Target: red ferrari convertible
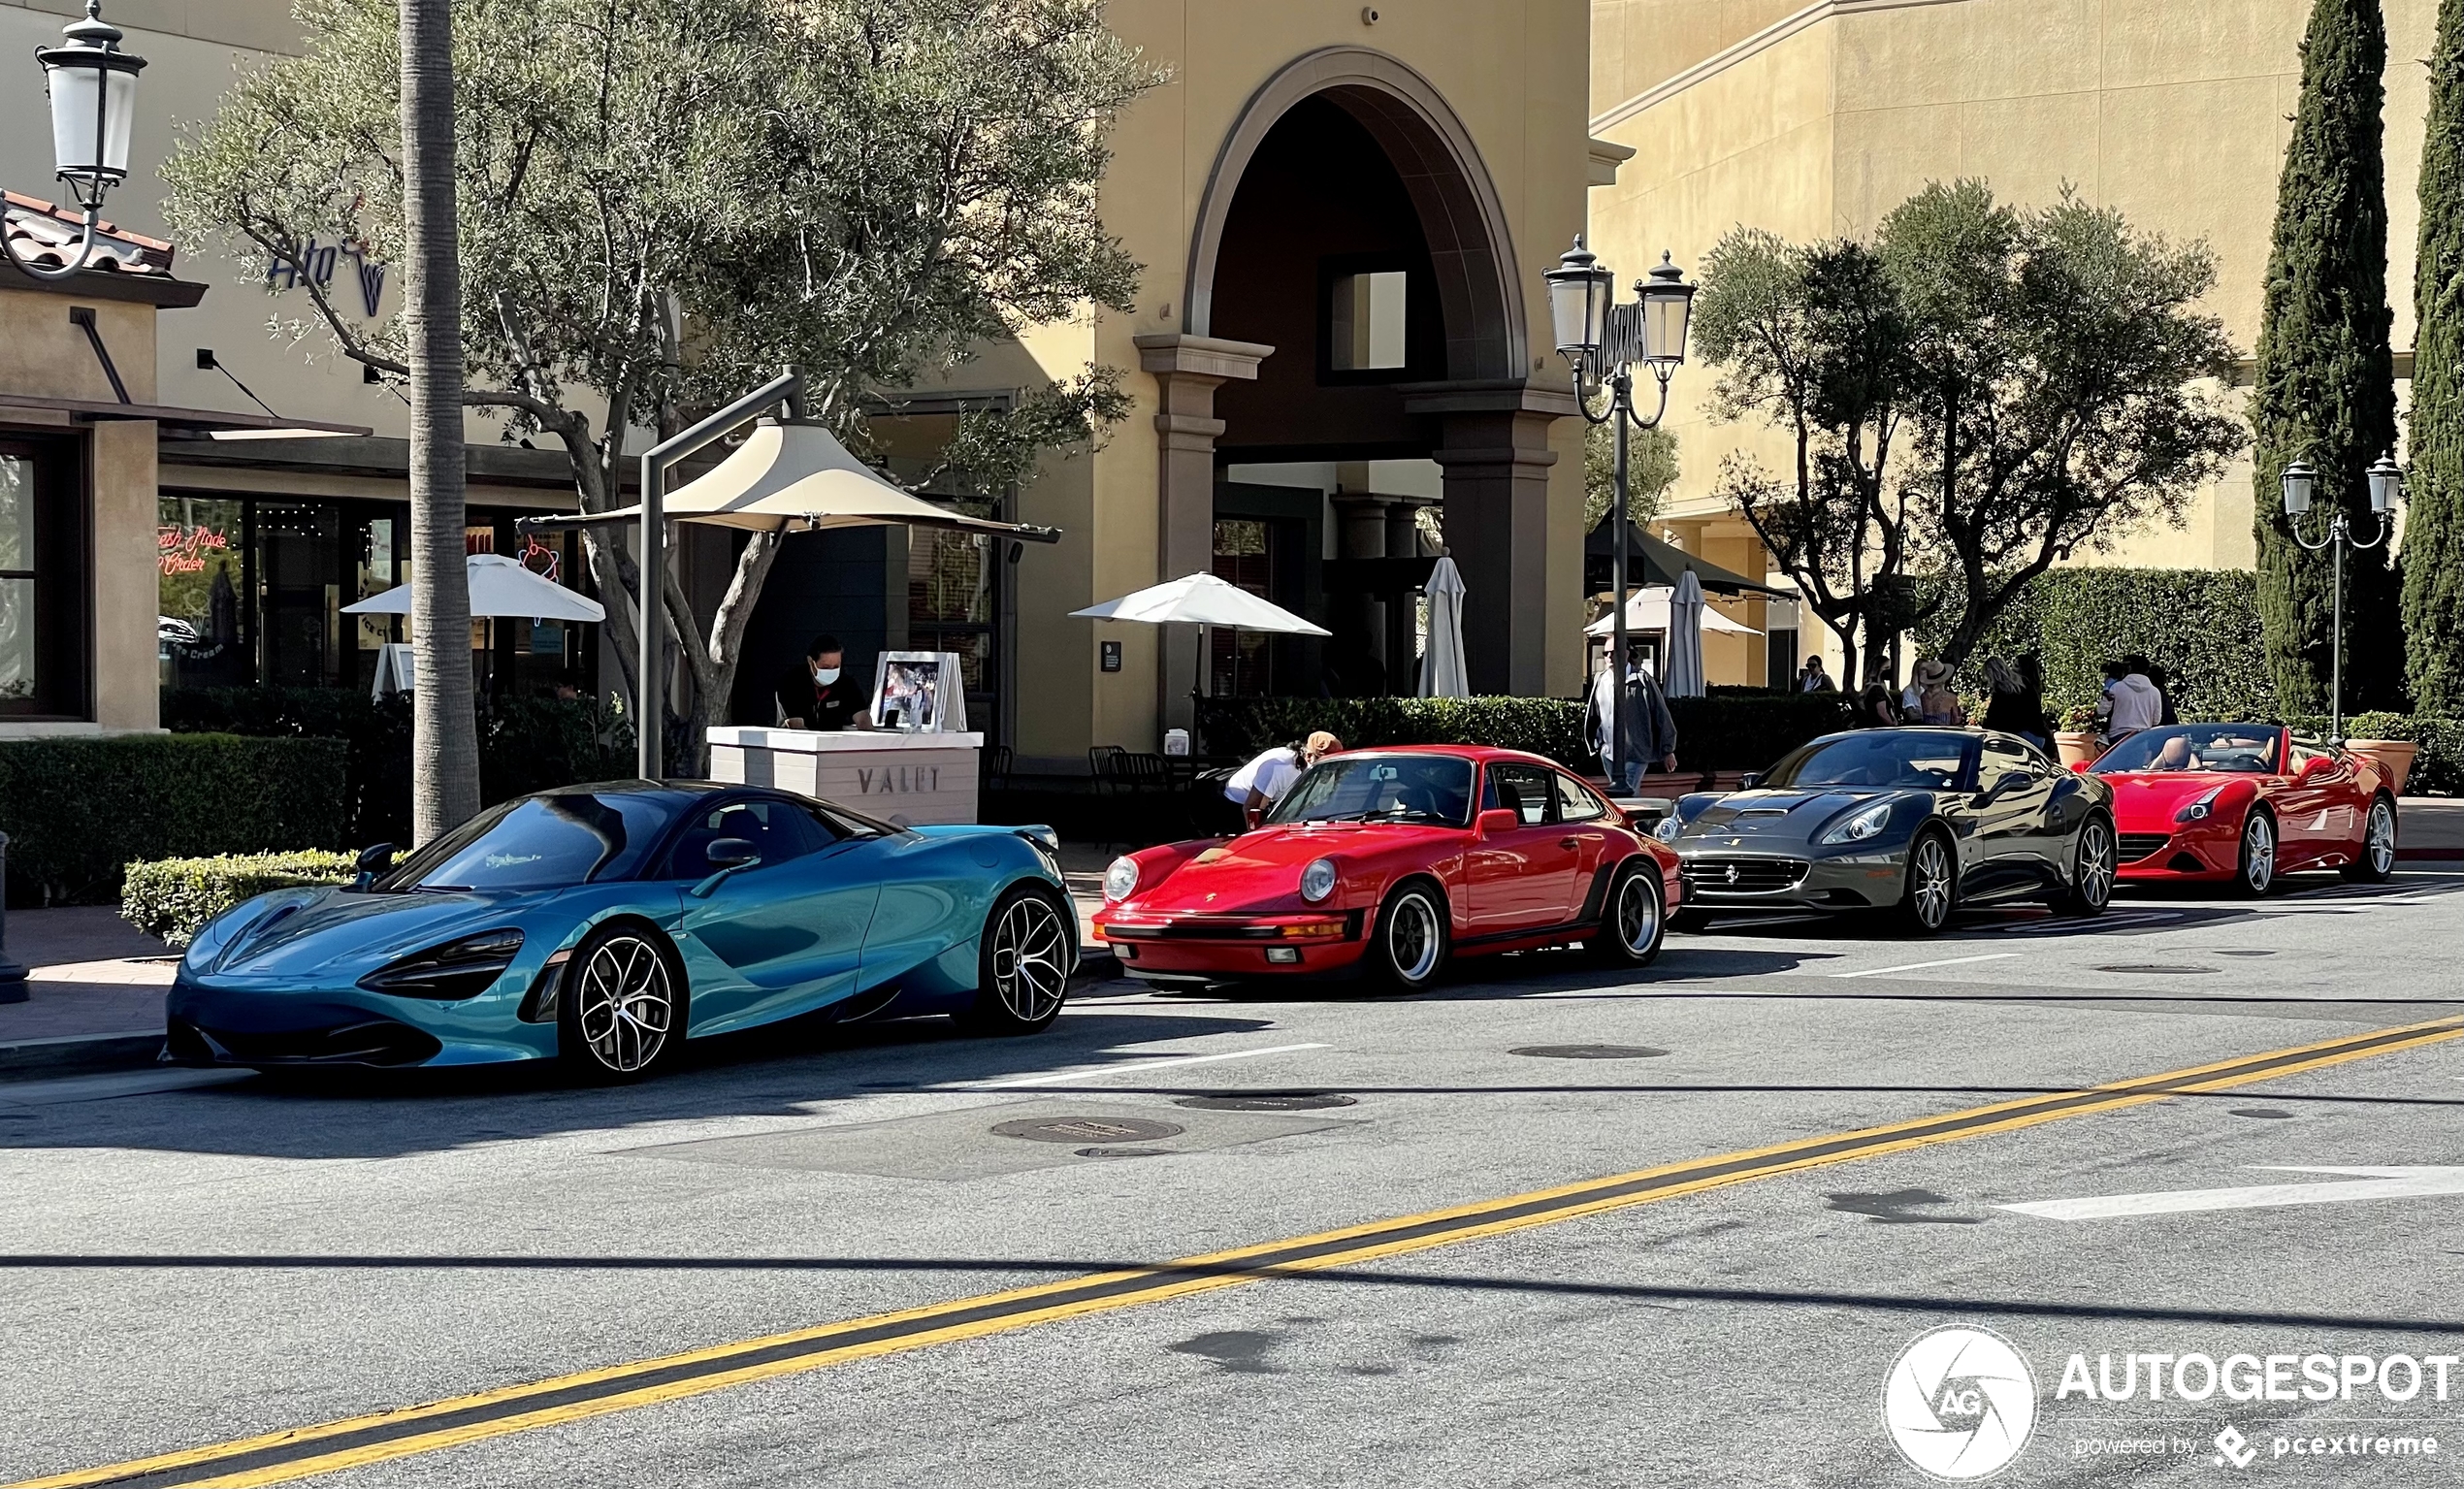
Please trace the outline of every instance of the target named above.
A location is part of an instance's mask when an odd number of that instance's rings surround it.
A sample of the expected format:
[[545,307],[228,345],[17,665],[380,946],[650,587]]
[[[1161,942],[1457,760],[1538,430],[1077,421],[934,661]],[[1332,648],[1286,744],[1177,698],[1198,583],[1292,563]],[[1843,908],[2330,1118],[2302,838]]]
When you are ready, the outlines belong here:
[[2277,725],[2201,724],[2152,728],[2129,735],[2087,767],[2114,786],[2121,880],[2141,882],[2227,881],[2249,895],[2266,894],[2280,875],[2295,870],[2336,868],[2357,881],[2384,881],[2393,871],[2397,843],[2397,804],[2377,767],[2362,756],[2294,735]]
[[1655,959],[1680,889],[1676,855],[1632,826],[1617,808],[1582,780],[1534,755],[1475,747],[1427,746],[1357,751],[1322,760],[1296,782],[1259,828],[1238,837],[1153,847],[1117,859],[1107,873],[1094,934],[1114,948],[1128,975],[1154,982],[1214,983],[1237,979],[1365,971],[1406,990],[1428,986],[1451,956],[1579,942],[1615,966],[1638,967]]

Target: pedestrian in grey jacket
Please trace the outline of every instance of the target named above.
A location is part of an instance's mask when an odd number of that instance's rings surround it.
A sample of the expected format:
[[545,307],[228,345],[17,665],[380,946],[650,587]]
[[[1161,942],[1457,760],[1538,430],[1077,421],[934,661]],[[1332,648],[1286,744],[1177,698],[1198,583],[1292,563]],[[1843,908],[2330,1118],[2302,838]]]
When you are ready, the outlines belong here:
[[1615,791],[1633,793],[1643,771],[1655,765],[1664,772],[1675,771],[1677,730],[1662,689],[1650,670],[1637,661],[1629,665],[1626,680],[1625,731],[1626,776],[1617,780],[1614,754],[1610,748],[1612,686],[1608,669],[1604,668],[1595,683],[1591,705],[1590,732],[1599,743],[1603,771]]

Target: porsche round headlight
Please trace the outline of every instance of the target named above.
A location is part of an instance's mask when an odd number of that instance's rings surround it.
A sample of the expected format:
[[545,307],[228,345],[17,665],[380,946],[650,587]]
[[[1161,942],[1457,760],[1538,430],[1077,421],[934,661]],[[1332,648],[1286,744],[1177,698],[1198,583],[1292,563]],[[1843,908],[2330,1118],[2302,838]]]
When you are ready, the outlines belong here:
[[1125,899],[1135,892],[1140,878],[1139,865],[1130,858],[1124,856],[1114,860],[1107,870],[1104,879],[1103,888],[1106,900],[1117,902]]
[[1305,900],[1313,903],[1326,899],[1335,890],[1338,879],[1337,867],[1329,858],[1319,858],[1307,865],[1300,876],[1300,891]]

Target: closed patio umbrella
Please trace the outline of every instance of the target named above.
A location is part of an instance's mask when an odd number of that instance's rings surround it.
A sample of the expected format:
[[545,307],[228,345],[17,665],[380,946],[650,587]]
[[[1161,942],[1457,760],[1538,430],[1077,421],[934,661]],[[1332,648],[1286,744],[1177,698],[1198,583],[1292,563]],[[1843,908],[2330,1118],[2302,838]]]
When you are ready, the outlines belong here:
[[1458,568],[1450,557],[1438,558],[1425,587],[1428,599],[1428,634],[1419,682],[1419,696],[1460,698],[1470,696],[1462,635],[1463,603],[1466,590]]
[[1665,690],[1670,697],[1697,697],[1704,695],[1704,671],[1702,640],[1705,608],[1701,585],[1690,568],[1680,575],[1670,600],[1669,644]]

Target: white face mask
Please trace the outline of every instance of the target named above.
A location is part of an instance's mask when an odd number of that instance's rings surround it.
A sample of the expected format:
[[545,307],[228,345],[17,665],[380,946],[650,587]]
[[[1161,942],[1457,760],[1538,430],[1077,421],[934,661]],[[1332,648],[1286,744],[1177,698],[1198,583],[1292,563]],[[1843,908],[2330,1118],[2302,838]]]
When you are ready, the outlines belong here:
[[813,671],[813,676],[817,685],[827,686],[834,684],[840,676],[841,669],[837,667],[816,667]]

